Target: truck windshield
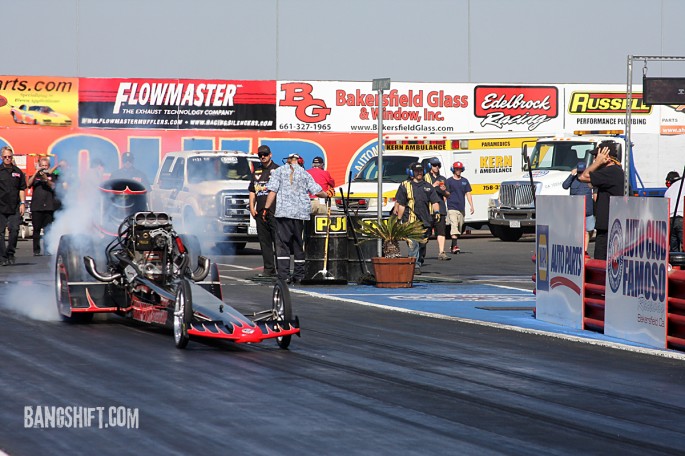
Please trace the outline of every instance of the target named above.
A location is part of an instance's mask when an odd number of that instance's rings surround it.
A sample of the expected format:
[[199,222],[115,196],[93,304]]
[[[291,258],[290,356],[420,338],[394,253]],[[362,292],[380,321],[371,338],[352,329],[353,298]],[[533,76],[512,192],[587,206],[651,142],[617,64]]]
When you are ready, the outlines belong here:
[[569,171],[576,167],[578,163],[582,161],[589,165],[591,158],[590,151],[595,148],[595,144],[590,142],[579,142],[566,141],[562,142],[538,142],[532,152],[530,158],[531,170],[554,170]]
[[[387,156],[383,155],[383,182],[399,183],[407,179],[407,170],[412,162],[418,161],[415,157],[407,156]],[[361,169],[354,179],[355,182],[377,182],[378,176],[378,157],[373,157]]]
[[227,180],[251,180],[252,168],[251,164],[246,157],[226,156],[193,156],[188,159],[187,168],[188,182],[195,183],[206,181]]

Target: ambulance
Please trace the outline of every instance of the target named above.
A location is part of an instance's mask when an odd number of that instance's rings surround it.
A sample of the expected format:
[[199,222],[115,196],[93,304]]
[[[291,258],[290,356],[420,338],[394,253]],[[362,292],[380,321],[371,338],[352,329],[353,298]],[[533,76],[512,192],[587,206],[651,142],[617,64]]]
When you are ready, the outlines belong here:
[[[383,165],[382,190],[382,213],[387,217],[395,205],[395,195],[400,183],[408,178],[407,170],[412,162],[420,162],[428,173],[430,169],[429,162],[432,158],[438,158],[441,163],[441,174],[447,178],[452,176],[452,164],[457,161],[464,163],[465,170],[462,174],[471,184],[475,214],[470,214],[467,207],[465,223],[468,227],[479,229],[487,225],[489,216],[488,207],[490,199],[498,193],[500,183],[523,172],[524,163],[521,153],[525,144],[532,148],[540,136],[532,133],[472,133],[441,135],[412,136],[404,135],[384,135],[385,150],[382,157]],[[353,180],[347,184],[349,188],[349,210],[360,216],[377,214],[378,166],[378,157],[375,156],[365,163]],[[342,200],[338,197],[335,202],[338,208],[342,210]]]

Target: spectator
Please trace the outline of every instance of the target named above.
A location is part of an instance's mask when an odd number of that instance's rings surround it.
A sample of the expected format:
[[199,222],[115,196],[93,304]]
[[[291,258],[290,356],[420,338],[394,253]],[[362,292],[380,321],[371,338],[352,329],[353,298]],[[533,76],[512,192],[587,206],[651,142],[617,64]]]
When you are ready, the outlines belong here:
[[620,157],[618,151],[618,145],[613,141],[603,141],[591,153],[596,156],[594,160],[577,179],[581,182],[590,183],[597,190],[595,215],[596,219],[596,231],[594,259],[606,260],[609,217],[609,205],[611,196],[623,196],[625,175],[620,165]]
[[279,167],[273,162],[270,147],[263,145],[258,148],[258,155],[260,162],[260,166],[256,167],[250,183],[248,187],[249,193],[249,201],[250,213],[255,219],[258,237],[261,249],[263,260],[263,273],[257,275],[261,277],[276,277],[276,267],[274,255],[274,245],[277,237],[276,226],[274,215],[275,204],[274,203],[263,217],[261,215],[264,209],[269,192],[267,185],[272,171]]
[[572,169],[566,180],[562,184],[563,189],[570,189],[570,195],[574,195],[585,196],[586,200],[585,205],[585,227],[584,250],[587,256],[589,241],[591,234],[595,228],[594,204],[592,187],[587,183],[581,182],[576,178],[586,170],[586,163],[582,161],[577,164],[576,168]]
[[[683,180],[676,171],[670,171],[666,177],[666,185],[667,189],[664,196],[669,199],[670,213],[670,250],[675,252],[682,251],[683,233],[683,207],[682,192]],[[671,185],[676,182],[681,182],[677,185]]]
[[451,168],[453,175],[446,181],[447,197],[447,210],[451,228],[450,232],[451,238],[451,251],[454,255],[460,253],[460,249],[458,245],[458,236],[462,233],[464,224],[466,200],[468,200],[470,208],[470,214],[474,214],[474,207],[471,193],[472,189],[468,180],[461,175],[465,168],[462,162],[456,161]]
[[[34,256],[39,256],[42,254],[41,247],[41,231],[46,230],[50,224],[54,221],[54,213],[59,207],[59,202],[56,196],[56,189],[57,175],[54,173],[58,165],[50,170],[50,159],[47,157],[41,157],[38,163],[39,167],[35,174],[28,179],[28,187],[32,188],[31,211],[33,230],[33,252]],[[44,252],[49,255],[47,236],[44,240]]]
[[[2,166],[0,166],[0,234],[0,266],[5,266],[15,264],[15,255],[17,244],[20,223],[25,211],[25,191],[27,187],[24,173],[13,163],[13,150],[10,146],[5,146],[0,149],[2,160]],[[9,238],[6,246],[5,242],[5,228],[9,228]]]
[[446,178],[440,174],[441,164],[440,160],[435,157],[429,160],[430,169],[425,176],[426,182],[431,183],[435,189],[440,199],[439,204],[439,210],[440,216],[433,228],[439,248],[438,260],[452,260],[444,251],[445,246],[446,224],[447,215],[446,202],[446,198],[448,193],[446,187]]
[[148,192],[151,188],[147,177],[144,172],[134,167],[134,158],[130,152],[127,152],[122,155],[122,167],[112,173],[110,179],[132,179],[142,184]]
[[428,238],[432,230],[433,225],[441,218],[439,208],[439,197],[433,185],[424,180],[424,168],[419,162],[413,162],[407,171],[410,178],[401,183],[395,195],[398,219],[404,222],[421,221],[426,229],[422,241],[409,241],[409,255],[416,257],[415,274],[421,274],[421,268],[424,262]]
[[[267,187],[269,191],[265,205],[261,213],[264,221],[275,202],[276,204],[275,214],[277,234],[276,249],[278,278],[287,281],[292,284],[299,284],[304,277],[305,269],[305,256],[303,246],[303,235],[304,221],[309,220],[311,211],[310,194],[314,194],[322,198],[333,196],[334,190],[330,188],[327,194],[302,167],[303,162],[300,156],[296,154],[290,154],[287,158],[284,165],[272,171]],[[293,271],[290,275],[290,264],[291,254],[294,260]]]
[[[329,189],[334,189],[335,185],[334,180],[328,171],[324,169],[324,161],[322,157],[318,156],[312,160],[312,167],[307,171],[313,178],[316,183],[321,187],[323,192],[328,192]],[[312,203],[311,212],[314,214],[323,214],[327,213],[327,207],[323,204],[313,194],[311,202]]]

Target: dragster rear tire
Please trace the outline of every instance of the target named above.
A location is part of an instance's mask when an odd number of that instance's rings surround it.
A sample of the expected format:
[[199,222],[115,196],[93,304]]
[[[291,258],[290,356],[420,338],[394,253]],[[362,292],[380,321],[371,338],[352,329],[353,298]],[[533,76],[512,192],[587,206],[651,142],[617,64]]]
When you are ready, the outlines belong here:
[[82,282],[89,277],[84,265],[81,253],[88,250],[92,251],[92,244],[87,240],[81,239],[82,247],[79,247],[79,241],[76,236],[68,235],[64,235],[59,239],[58,249],[55,259],[55,283],[56,301],[57,309],[63,321],[74,323],[87,323],[93,320],[93,313],[72,313],[72,299],[76,298],[85,300],[85,294],[82,296],[72,296],[69,284],[75,282]]
[[[278,279],[274,286],[272,298],[272,313],[274,321],[281,322],[290,322],[292,319],[292,312],[291,299],[289,289],[284,280]],[[290,335],[278,337],[276,339],[278,346],[282,349],[287,349],[290,344],[292,336]]]

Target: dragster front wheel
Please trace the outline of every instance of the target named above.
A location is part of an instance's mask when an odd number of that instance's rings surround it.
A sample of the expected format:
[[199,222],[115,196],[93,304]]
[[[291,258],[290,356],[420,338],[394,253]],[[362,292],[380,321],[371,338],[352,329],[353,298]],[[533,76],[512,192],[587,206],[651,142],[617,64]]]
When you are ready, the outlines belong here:
[[193,315],[192,304],[192,296],[189,281],[186,279],[182,279],[177,289],[174,310],[173,327],[175,344],[177,348],[182,349],[186,347],[190,339],[188,333],[188,329]]
[[[278,279],[273,289],[272,310],[272,317],[274,321],[279,322],[283,325],[283,321],[289,323],[292,319],[292,311],[291,300],[288,286],[282,279]],[[286,336],[276,338],[278,344],[281,349],[287,349],[290,344],[291,338],[291,334]]]

